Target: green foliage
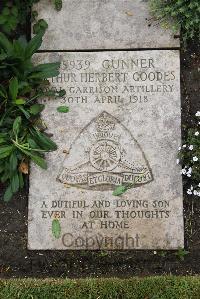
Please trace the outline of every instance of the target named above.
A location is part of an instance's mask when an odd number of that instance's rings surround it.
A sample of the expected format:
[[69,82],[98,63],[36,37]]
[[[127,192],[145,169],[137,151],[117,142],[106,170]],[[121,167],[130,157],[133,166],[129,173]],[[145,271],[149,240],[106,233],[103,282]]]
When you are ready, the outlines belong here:
[[185,249],[180,248],[175,254],[181,261],[184,261],[186,255],[187,256],[190,252],[185,250]]
[[121,185],[117,187],[116,187],[114,191],[113,192],[114,197],[115,196],[119,196],[126,192],[127,191],[127,187],[125,185]]
[[129,183],[127,184],[121,185],[116,187],[114,191],[113,190],[113,195],[116,196],[120,196],[126,192],[127,190],[135,187],[135,184],[131,183]]
[[12,31],[16,29],[18,22],[19,17],[19,13],[18,9],[16,5],[12,6],[11,6],[9,2],[7,3],[6,3],[0,15],[0,26],[3,31],[4,32],[8,34]]
[[159,19],[160,19],[164,27],[169,27],[176,31],[179,29],[182,29],[182,34],[184,42],[185,41],[190,39],[194,39],[195,37],[200,38],[200,0],[190,0],[192,1],[184,0],[150,0],[151,9],[154,15]]
[[8,1],[2,0],[2,6],[3,8],[0,15],[0,27],[1,31],[9,35],[17,29],[18,25],[22,26],[25,25],[25,24],[27,20],[27,16],[31,13],[31,9],[34,3],[36,3],[40,1],[38,0],[28,0],[24,1],[18,0],[12,0]]
[[[26,25],[28,17],[31,15],[32,16],[31,18],[32,22],[35,22],[38,15],[36,11],[32,11],[32,8],[34,4],[39,2],[41,0],[28,0],[24,1],[20,0],[12,0],[8,1],[4,0],[1,0],[3,9],[0,13],[0,31],[4,32],[6,34],[10,35],[15,32],[18,28],[18,27],[22,27]],[[33,33],[36,34],[40,32],[41,30],[44,31],[47,29],[48,25],[46,21],[42,19],[40,19],[34,24],[33,29]],[[52,0],[52,2],[56,10],[59,11],[62,9],[62,0]]]
[[69,111],[69,107],[67,106],[59,106],[58,108],[57,106],[57,111],[61,113],[67,113]]
[[[13,194],[23,187],[23,177],[28,171],[28,162],[31,160],[36,164],[45,169],[47,168],[47,164],[44,158],[44,153],[58,149],[56,145],[37,124],[40,117],[40,112],[44,109],[44,105],[37,103],[37,99],[47,95],[48,78],[59,75],[59,63],[52,63],[42,64],[35,66],[32,62],[32,56],[39,48],[42,42],[42,33],[38,34],[29,42],[21,38],[12,42],[8,40],[4,34],[0,32],[0,66],[1,70],[0,75],[0,166],[1,182],[7,183],[7,188],[4,197],[4,201],[10,200]],[[51,95],[56,95],[56,93],[51,92]]]
[[47,22],[43,19],[41,19],[37,21],[33,26],[33,33],[36,34],[40,33],[41,31],[44,32],[45,32],[48,27],[48,26]]
[[167,256],[167,251],[161,250],[157,252],[158,256],[163,257],[163,258]]
[[62,0],[54,0],[54,5],[56,10],[59,11],[62,9]]
[[59,239],[61,235],[61,227],[59,219],[53,219],[52,224],[52,232],[53,236],[57,239]]
[[179,155],[178,153],[179,158],[176,162],[181,163],[182,167],[182,168],[181,172],[184,178],[184,186],[187,190],[187,194],[196,196],[200,197],[200,111],[198,111],[195,116],[196,116],[196,123],[194,127],[188,129],[186,139],[183,144],[179,149]]
[[98,254],[98,257],[105,257],[109,256],[109,252],[105,250],[101,250]]
[[113,278],[87,279],[17,279],[0,280],[0,298],[11,299],[26,299],[30,298],[35,299],[116,299],[192,299],[198,299],[200,292],[200,280],[199,276],[190,276],[186,277],[174,276],[152,276],[140,278],[136,277],[127,279]]

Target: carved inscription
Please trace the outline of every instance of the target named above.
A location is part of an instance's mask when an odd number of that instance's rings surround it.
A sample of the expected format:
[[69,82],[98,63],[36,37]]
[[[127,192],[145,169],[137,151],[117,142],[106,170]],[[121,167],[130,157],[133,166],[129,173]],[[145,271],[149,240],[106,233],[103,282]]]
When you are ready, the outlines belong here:
[[[178,51],[150,51],[122,51],[76,52],[38,54],[40,61],[48,62],[61,61],[60,75],[50,80],[50,88],[58,90],[66,89],[66,94],[55,100],[45,98],[46,105],[42,115],[54,140],[58,145],[58,151],[47,154],[48,170],[42,170],[34,165],[31,166],[29,211],[29,249],[91,249],[176,249],[183,246],[182,188],[180,170],[176,163],[177,149],[181,142],[180,127],[180,114],[179,55]],[[113,196],[113,190],[125,185],[131,187],[121,196]],[[59,113],[56,108],[63,105],[69,106],[69,113]]]
[[[72,185],[77,185],[91,189],[105,190],[110,186],[114,186],[131,183],[137,186],[148,183],[152,180],[152,175],[146,159],[138,142],[134,139],[129,131],[116,119],[105,111],[92,121],[84,128],[71,147],[70,153],[67,157],[62,171],[58,178],[62,183],[66,183]],[[81,150],[79,150],[79,156],[77,161],[77,148],[81,143]]]
[[[174,69],[164,70],[158,70],[155,59],[150,57],[148,58],[135,58],[133,53],[130,59],[106,59],[102,60],[100,65],[101,71],[90,71],[93,67],[94,62],[89,60],[63,60],[61,66],[61,74],[55,78],[52,79],[52,83],[63,84],[67,83],[67,96],[63,98],[62,103],[87,103],[91,101],[96,104],[107,103],[111,104],[115,103],[145,103],[153,99],[151,93],[172,93],[174,90],[174,81],[176,77]],[[89,95],[94,95],[91,100]]]
[[[68,249],[72,248],[77,249],[102,249],[123,249],[140,248],[141,244],[140,235],[137,231],[135,235],[130,234],[131,222],[139,219],[148,220],[156,220],[168,219],[170,216],[170,205],[169,201],[158,201],[154,200],[151,204],[146,200],[135,200],[131,199],[127,200],[117,199],[112,200],[95,200],[91,203],[84,200],[74,200],[70,201],[66,200],[54,200],[48,205],[44,200],[42,204],[41,215],[43,220],[59,219],[61,221],[67,220],[70,216],[71,221],[76,221],[78,224],[77,228],[78,232],[78,236],[65,228],[61,235],[61,241],[63,246]],[[87,236],[87,231],[93,232],[93,235]],[[120,231],[114,236],[118,230]]]

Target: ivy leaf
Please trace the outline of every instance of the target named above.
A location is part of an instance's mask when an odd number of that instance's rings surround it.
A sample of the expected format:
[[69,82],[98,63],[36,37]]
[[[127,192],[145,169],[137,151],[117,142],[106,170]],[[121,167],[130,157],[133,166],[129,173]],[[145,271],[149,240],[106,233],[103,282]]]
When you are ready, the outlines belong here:
[[65,106],[59,106],[58,108],[57,106],[57,111],[61,113],[65,113],[69,112],[69,107]]
[[30,109],[30,113],[34,115],[38,114],[39,113],[44,109],[45,105],[41,104],[35,104],[31,106]]
[[121,185],[117,187],[116,188],[113,192],[114,197],[115,196],[119,196],[126,192],[128,188],[126,187],[128,186]]
[[14,100],[15,102],[18,92],[18,79],[15,77],[10,80],[9,89],[9,93],[13,101]]
[[60,221],[57,219],[53,219],[52,224],[52,232],[53,236],[57,239],[59,239],[61,234],[61,228]]

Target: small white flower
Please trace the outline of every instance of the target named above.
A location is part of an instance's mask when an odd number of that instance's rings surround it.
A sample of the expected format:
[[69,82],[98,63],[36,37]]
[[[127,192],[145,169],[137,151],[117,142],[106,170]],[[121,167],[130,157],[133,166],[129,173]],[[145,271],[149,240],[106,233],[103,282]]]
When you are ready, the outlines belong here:
[[199,117],[197,116],[200,116],[200,111],[197,111],[195,115],[195,116]]
[[180,145],[178,148],[179,152],[181,149]]
[[192,192],[189,188],[187,191],[187,194],[191,195],[192,193]]
[[186,174],[186,170],[184,169],[182,169],[181,172],[181,174],[185,175]]
[[197,130],[194,135],[197,136],[199,135],[199,132]]
[[185,144],[181,147],[186,148],[186,144]]
[[200,197],[200,192],[199,193],[198,191],[197,196]]
[[177,158],[176,163],[179,164],[180,162],[179,158],[178,160]]
[[191,177],[191,174],[189,173],[187,173],[187,177]]
[[193,190],[193,186],[191,185],[190,189]]
[[194,163],[195,162],[198,161],[198,157],[196,156],[194,157],[193,158]]
[[157,251],[153,251],[154,254],[157,254]]
[[200,183],[199,182],[198,187],[200,187]]
[[188,172],[186,173],[191,174],[192,172],[192,167],[189,167]]
[[193,150],[194,146],[193,148],[193,145],[190,145],[189,148],[189,150]]
[[197,195],[198,191],[197,193],[197,190],[194,190],[193,193],[195,195]]

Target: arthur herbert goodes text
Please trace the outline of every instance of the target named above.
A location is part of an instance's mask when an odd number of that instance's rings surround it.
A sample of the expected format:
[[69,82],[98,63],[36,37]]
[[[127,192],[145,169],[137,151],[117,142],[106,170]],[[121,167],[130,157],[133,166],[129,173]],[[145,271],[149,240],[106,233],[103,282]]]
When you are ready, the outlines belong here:
[[143,58],[137,59],[131,58],[126,60],[120,59],[105,59],[100,62],[98,66],[98,71],[94,69],[95,62],[88,60],[64,60],[61,64],[61,72],[59,76],[52,78],[52,83],[55,84],[57,89],[62,89],[63,84],[65,84],[66,94],[60,102],[69,104],[76,103],[87,103],[92,102],[96,104],[102,104],[106,103],[110,104],[123,103],[146,103],[151,100],[155,94],[164,93],[172,93],[174,90],[174,86],[173,82],[176,78],[175,71],[170,69],[163,70],[159,70],[156,65],[156,61],[152,58]]

